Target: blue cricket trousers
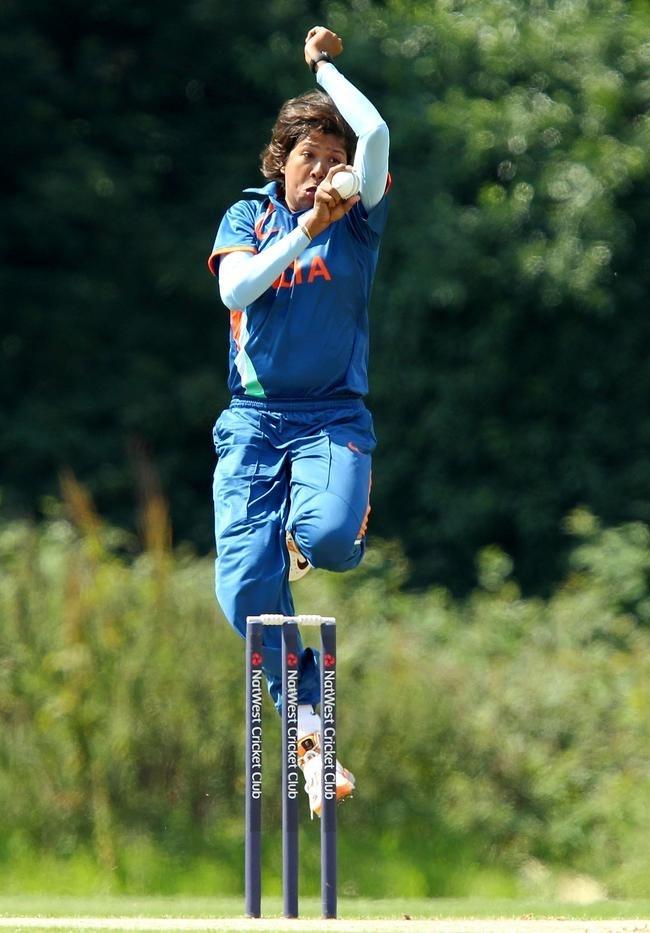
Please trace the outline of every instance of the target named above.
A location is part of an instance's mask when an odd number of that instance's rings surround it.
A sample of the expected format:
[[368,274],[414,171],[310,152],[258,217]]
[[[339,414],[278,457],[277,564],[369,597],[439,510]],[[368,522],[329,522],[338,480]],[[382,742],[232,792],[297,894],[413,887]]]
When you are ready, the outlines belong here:
[[[355,543],[368,510],[372,453],[376,443],[370,414],[361,399],[282,402],[235,398],[215,423],[214,440],[218,456],[213,489],[217,554],[216,569],[216,596],[229,623],[245,638],[246,616],[267,613],[294,614],[294,605],[288,580],[289,560],[285,542],[286,530],[290,530],[303,554],[314,567],[340,572],[355,568],[363,557],[365,540]],[[275,706],[281,709],[281,633],[279,627],[268,627],[265,632],[264,669]],[[318,653],[301,645],[298,703],[318,703],[320,698]]]

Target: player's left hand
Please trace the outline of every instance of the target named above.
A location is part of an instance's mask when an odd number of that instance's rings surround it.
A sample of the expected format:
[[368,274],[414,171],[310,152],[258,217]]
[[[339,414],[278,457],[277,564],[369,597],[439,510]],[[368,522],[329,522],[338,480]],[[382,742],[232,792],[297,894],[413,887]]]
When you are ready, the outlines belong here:
[[305,60],[308,65],[317,58],[321,52],[326,52],[330,58],[334,58],[341,54],[343,50],[343,43],[338,35],[325,27],[316,26],[311,28],[306,36],[304,52]]
[[338,164],[331,167],[326,177],[317,187],[314,200],[314,207],[304,216],[303,225],[307,226],[312,237],[316,236],[334,222],[339,220],[352,209],[360,199],[359,193],[343,200],[330,181],[335,173],[342,170],[353,171],[353,166]]

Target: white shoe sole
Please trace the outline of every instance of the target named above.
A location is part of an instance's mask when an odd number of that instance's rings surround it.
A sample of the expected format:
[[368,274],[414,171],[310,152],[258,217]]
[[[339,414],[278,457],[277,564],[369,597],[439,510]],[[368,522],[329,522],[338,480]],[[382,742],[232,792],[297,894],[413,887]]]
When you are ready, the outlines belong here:
[[312,566],[300,551],[291,534],[288,530],[286,536],[286,542],[289,558],[289,582],[294,582],[305,576],[312,568]]

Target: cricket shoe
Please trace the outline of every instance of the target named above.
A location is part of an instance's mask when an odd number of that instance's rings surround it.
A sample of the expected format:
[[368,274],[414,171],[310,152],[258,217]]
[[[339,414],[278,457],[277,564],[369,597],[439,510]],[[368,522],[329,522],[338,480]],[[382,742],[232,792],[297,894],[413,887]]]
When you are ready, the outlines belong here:
[[289,581],[292,582],[299,580],[307,574],[312,567],[308,560],[304,556],[298,547],[290,531],[286,531],[286,544],[289,556]]
[[[298,743],[298,762],[303,772],[305,779],[305,791],[308,796],[312,820],[315,812],[320,818],[322,802],[322,758],[319,733],[312,733],[300,739]],[[355,776],[337,760],[336,765],[336,790],[337,802],[352,795],[355,789]]]

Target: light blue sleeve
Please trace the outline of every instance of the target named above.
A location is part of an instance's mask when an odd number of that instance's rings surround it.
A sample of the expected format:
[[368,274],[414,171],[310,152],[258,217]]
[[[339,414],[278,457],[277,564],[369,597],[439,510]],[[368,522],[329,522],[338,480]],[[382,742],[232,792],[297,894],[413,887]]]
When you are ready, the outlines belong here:
[[317,75],[317,82],[331,97],[340,113],[359,137],[354,162],[355,171],[359,174],[361,183],[360,191],[362,204],[368,213],[380,202],[387,188],[389,147],[389,133],[387,125],[372,103],[347,79],[330,63],[323,63],[318,66]]
[[218,277],[221,300],[231,310],[244,308],[266,291],[287,266],[309,245],[310,240],[300,226],[265,250],[258,252],[259,244],[255,229],[256,201],[242,200],[233,205],[225,214],[220,224],[208,265],[213,274]]
[[264,293],[282,273],[303,251],[312,242],[299,224],[295,229],[256,255],[242,253],[225,255],[219,266],[219,285],[221,300],[231,310],[245,308]]

